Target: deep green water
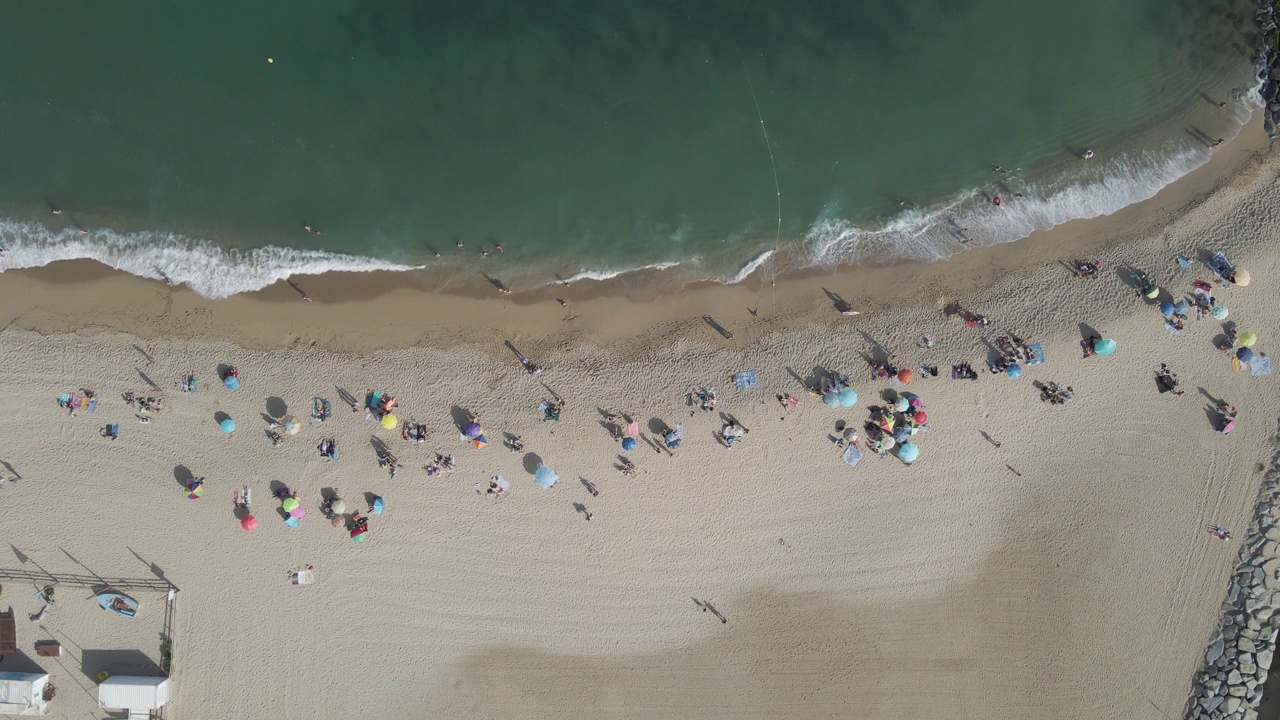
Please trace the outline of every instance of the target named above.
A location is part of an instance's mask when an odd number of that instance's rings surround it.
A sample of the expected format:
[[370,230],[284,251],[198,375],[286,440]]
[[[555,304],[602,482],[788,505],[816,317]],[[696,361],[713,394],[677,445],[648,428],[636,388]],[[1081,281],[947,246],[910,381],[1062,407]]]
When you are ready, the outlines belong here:
[[[450,262],[517,281],[699,258],[680,272],[729,278],[776,241],[775,176],[759,118],[763,115],[776,164],[788,265],[940,257],[956,249],[941,220],[957,216],[982,242],[1006,241],[1071,217],[1108,212],[1152,192],[1208,157],[1182,121],[1188,112],[1210,113],[1197,127],[1215,137],[1234,132],[1249,102],[1230,93],[1251,88],[1251,4],[1185,0],[912,0],[648,2],[546,0],[538,3],[316,0],[119,3],[52,1],[11,5],[1,32],[0,201],[14,219],[0,233],[6,267],[38,265],[60,257],[95,257],[140,274],[164,272],[210,296],[250,289],[292,272],[369,265],[373,262],[291,250],[319,250],[406,264]],[[45,204],[91,230],[90,236],[41,230],[28,221],[50,222]],[[1026,194],[993,214],[989,194]],[[479,249],[496,241],[506,250],[480,264]],[[233,258],[216,248],[275,249]],[[1097,154],[1088,164],[1070,156],[1086,147]],[[1219,112],[1200,94],[1232,104]],[[1015,171],[1010,177],[990,172],[995,163]],[[1120,184],[1097,193],[1105,176]],[[904,214],[899,197],[917,205]]]

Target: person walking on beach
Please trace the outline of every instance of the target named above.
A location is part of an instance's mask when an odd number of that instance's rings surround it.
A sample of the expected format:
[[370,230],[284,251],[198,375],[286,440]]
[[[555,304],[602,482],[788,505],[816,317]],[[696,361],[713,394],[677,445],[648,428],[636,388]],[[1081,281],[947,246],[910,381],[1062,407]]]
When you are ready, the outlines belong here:
[[1224,139],[1219,137],[1216,141],[1212,142],[1209,146],[1211,150],[1215,150],[1219,147],[1224,143]]

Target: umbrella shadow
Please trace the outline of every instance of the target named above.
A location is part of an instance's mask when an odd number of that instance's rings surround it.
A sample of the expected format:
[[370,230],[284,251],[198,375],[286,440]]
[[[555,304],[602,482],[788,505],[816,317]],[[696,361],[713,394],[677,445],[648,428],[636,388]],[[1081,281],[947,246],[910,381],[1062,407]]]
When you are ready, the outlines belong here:
[[1198,392],[1216,406],[1218,403],[1222,402],[1222,399],[1215,397],[1208,392],[1205,388],[1201,387],[1197,387]]
[[539,466],[544,464],[541,457],[535,453],[530,452],[525,454],[522,460],[523,469],[531,475],[535,475]]
[[671,427],[661,419],[654,417],[649,420],[648,424],[648,428],[650,432],[657,436],[661,436]]
[[224,378],[227,373],[233,366],[225,363],[219,363],[216,368],[217,376],[220,382]]
[[987,363],[992,363],[1002,359],[1003,355],[999,349],[995,347],[991,341],[986,337],[981,338],[981,343],[988,349],[987,358]]
[[125,546],[133,556],[148,567],[149,571],[159,579],[168,582],[164,572],[157,564],[148,561],[143,558],[135,551],[131,547]]
[[154,391],[160,391],[160,387],[146,374],[142,370],[135,368],[138,374],[145,383]]
[[885,388],[880,395],[883,401],[891,404],[895,402],[899,396],[899,394],[897,390],[893,388]]
[[366,491],[363,495],[365,502],[367,507],[372,508],[375,501],[380,497],[377,493],[370,491]]
[[469,410],[458,405],[451,406],[451,416],[454,423],[460,433],[464,431],[466,426],[471,422],[471,418],[473,414]]
[[1206,404],[1204,407],[1205,414],[1210,425],[1214,430],[1219,430],[1225,423],[1224,417],[1215,405]]
[[523,359],[529,357],[516,347],[511,340],[504,340],[504,346],[510,350],[516,355],[517,359]]
[[3,466],[8,473],[14,476],[15,479],[22,479],[22,477],[14,468],[8,461],[0,461],[0,466]]
[[279,418],[268,413],[264,412],[265,413],[260,413],[260,417],[268,424],[273,424],[277,422]]
[[1099,339],[1103,336],[1098,331],[1087,323],[1081,322],[1078,326],[1082,339],[1085,340]]
[[786,365],[785,369],[790,376],[794,379],[806,390],[810,390],[812,386],[806,379],[801,377],[795,369]]
[[180,486],[185,487],[191,481],[196,478],[190,469],[184,465],[179,464],[174,467],[173,472],[174,479]]
[[539,383],[552,397],[556,404],[560,405],[564,405],[564,400],[557,392],[547,385],[545,381]]
[[287,414],[288,410],[287,405],[284,400],[276,396],[266,398],[266,414],[271,417],[273,421],[281,418]]

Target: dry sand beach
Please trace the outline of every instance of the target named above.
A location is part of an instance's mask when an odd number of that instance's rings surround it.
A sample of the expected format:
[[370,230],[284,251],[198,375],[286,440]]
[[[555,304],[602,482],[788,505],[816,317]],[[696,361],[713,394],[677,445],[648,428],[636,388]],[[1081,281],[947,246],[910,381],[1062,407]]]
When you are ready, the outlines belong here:
[[[1237,372],[1214,344],[1222,323],[1206,317],[1175,337],[1116,270],[1132,264],[1177,298],[1211,275],[1201,264],[1179,271],[1173,257],[1220,250],[1253,273],[1252,285],[1214,291],[1241,329],[1255,330],[1263,353],[1280,337],[1278,157],[1262,146],[1256,125],[1211,165],[1141,207],[944,263],[798,279],[771,287],[702,289],[637,305],[625,297],[501,300],[424,296],[408,288],[334,303],[326,278],[302,282],[318,302],[302,303],[288,286],[220,302],[106,272],[69,276],[66,268],[0,276],[7,326],[0,336],[0,459],[6,463],[0,508],[10,570],[166,578],[179,587],[171,718],[787,718],[1177,717],[1183,713],[1240,544],[1215,541],[1204,529],[1218,522],[1242,537],[1274,452],[1280,401],[1273,377]],[[96,647],[135,647],[158,665],[160,597],[147,597],[134,636],[70,587],[40,624],[24,619],[41,607],[21,583],[5,582],[4,602],[18,611],[20,648],[47,637],[63,642],[63,658],[24,658],[59,677],[54,717],[104,717],[92,700]],[[915,464],[869,455],[857,470],[843,465],[829,437],[840,419],[858,427],[890,383],[867,380],[865,356],[885,350],[905,366],[942,365],[943,377],[910,383],[931,417]],[[341,405],[337,387],[361,397],[367,388],[394,392],[402,411],[436,430],[430,441],[415,446]],[[623,478],[602,411],[626,412],[649,438],[661,424],[685,423],[685,443],[670,456],[643,443],[628,454],[640,472]],[[388,508],[358,545],[318,513],[325,487],[361,507],[366,492],[384,496]],[[986,342],[1010,332],[1043,345],[1048,359],[1016,380],[985,373]],[[831,411],[800,386],[816,367],[850,373],[859,406]],[[717,387],[720,407],[752,431],[729,452],[712,437],[722,419],[685,403],[691,385]],[[313,395],[333,400],[335,416],[273,447],[264,434],[271,416],[308,415]],[[273,482],[296,488],[309,513],[295,530],[284,526],[270,493]],[[479,451],[458,439],[458,409],[475,411],[495,443]],[[261,527],[244,533],[232,512],[231,492],[250,485]],[[162,390],[165,408],[144,426],[120,395]],[[53,400],[83,386],[99,393],[99,410],[70,417]],[[1238,429],[1225,437],[1211,427],[1210,397],[1239,407]],[[1114,356],[1081,358],[1082,325],[1120,343]],[[1091,254],[1105,261],[1101,278],[1074,280],[1059,262]],[[1032,381],[1055,381],[1076,389],[1068,406],[1042,403]],[[989,316],[990,328],[970,328],[940,312],[951,301]],[[1178,372],[1184,396],[1157,393],[1153,375],[1162,361]],[[384,441],[403,463],[394,480],[376,462],[371,439]],[[443,479],[421,470],[436,451],[455,454],[459,468]],[[491,500],[473,487],[500,473],[512,482],[508,496]],[[558,470],[562,481],[546,491],[532,483],[537,458]],[[216,382],[219,364],[237,365],[244,385],[233,393]],[[566,404],[560,422],[542,422],[537,404],[558,395]],[[947,380],[946,367],[967,360],[980,370],[977,382]],[[292,587],[285,573],[303,563],[316,566],[315,585]],[[726,377],[736,370],[756,370],[761,388],[736,391]],[[188,500],[178,482],[189,473],[207,478],[204,498]],[[539,377],[524,374],[505,339],[546,367]],[[823,288],[848,299],[863,315],[840,317]],[[729,341],[708,330],[699,316],[711,313],[736,335]],[[526,453],[510,453],[495,440],[508,432],[523,438]],[[327,464],[314,446],[333,436],[341,456]],[[173,386],[189,370],[202,382],[196,395]],[[799,408],[784,412],[774,394],[800,393]],[[219,412],[237,420],[234,435],[218,431]],[[121,422],[118,441],[98,436],[106,423]]]

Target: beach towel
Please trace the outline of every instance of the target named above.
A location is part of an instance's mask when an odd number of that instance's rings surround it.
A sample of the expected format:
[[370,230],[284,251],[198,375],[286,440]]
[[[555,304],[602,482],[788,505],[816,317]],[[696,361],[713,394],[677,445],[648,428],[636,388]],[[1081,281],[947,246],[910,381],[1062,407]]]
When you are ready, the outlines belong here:
[[98,402],[98,398],[96,396],[89,400],[86,406],[86,410],[89,412],[95,412],[97,407]]
[[1192,263],[1191,259],[1185,256],[1180,255],[1174,260],[1182,270],[1186,270],[1191,267]]
[[1272,374],[1271,363],[1271,357],[1262,355],[1253,358],[1250,362],[1250,373],[1255,376],[1269,375]]
[[755,371],[742,371],[734,374],[733,378],[736,388],[741,389],[756,389],[758,385],[757,379]]
[[851,444],[846,447],[841,456],[842,461],[852,468],[857,468],[863,460],[864,454],[854,445]]
[[1213,256],[1206,264],[1217,276],[1222,277],[1230,273],[1234,268],[1232,264],[1228,261],[1223,253],[1217,252]]
[[1026,364],[1033,365],[1043,364],[1045,360],[1044,352],[1041,343],[1026,344],[1027,355]]
[[1165,328],[1170,334],[1175,335],[1181,334],[1182,330],[1176,327],[1169,322],[1165,322],[1164,325]]

